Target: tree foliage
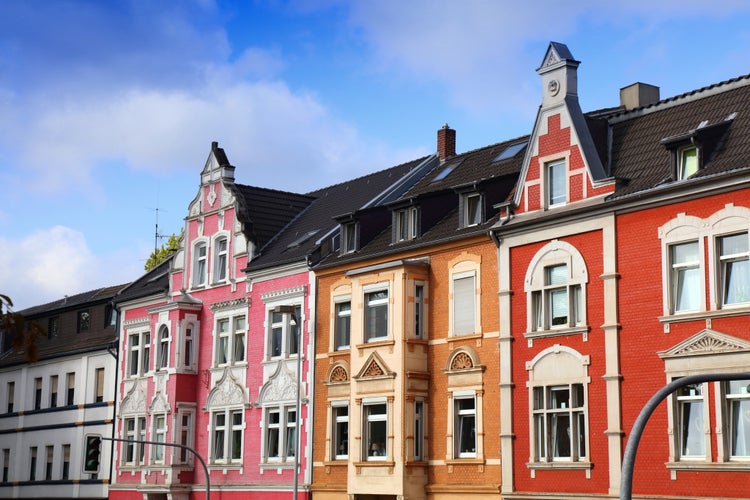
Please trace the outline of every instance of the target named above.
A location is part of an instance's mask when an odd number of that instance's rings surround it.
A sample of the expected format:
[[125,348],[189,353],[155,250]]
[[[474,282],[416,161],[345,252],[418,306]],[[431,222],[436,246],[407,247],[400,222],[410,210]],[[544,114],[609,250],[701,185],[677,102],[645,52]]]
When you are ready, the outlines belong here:
[[6,295],[0,293],[0,329],[12,337],[12,342],[11,347],[17,352],[22,352],[26,361],[33,363],[38,360],[39,348],[39,340],[41,336],[45,334],[44,330],[36,321],[27,321],[23,315],[13,311],[13,301]]
[[144,266],[145,271],[149,271],[177,252],[181,235],[172,234],[169,237],[167,242],[160,247],[156,249],[151,253]]

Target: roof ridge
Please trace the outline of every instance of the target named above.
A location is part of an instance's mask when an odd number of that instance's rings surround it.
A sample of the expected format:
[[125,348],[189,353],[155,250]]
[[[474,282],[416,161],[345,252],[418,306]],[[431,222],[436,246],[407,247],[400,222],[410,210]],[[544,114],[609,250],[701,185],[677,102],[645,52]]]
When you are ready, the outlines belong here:
[[336,187],[352,183],[370,177],[377,175],[381,175],[385,172],[403,167],[408,164],[413,163],[418,163],[423,161],[430,156],[429,154],[421,157],[406,161],[399,164],[395,165],[350,179],[329,185],[321,187],[312,191],[307,192],[306,194],[313,197],[313,193],[317,193]]
[[746,74],[715,83],[660,100],[655,103],[619,113],[613,114],[609,119],[611,123],[617,123],[683,104],[740,88],[750,85],[750,74]]

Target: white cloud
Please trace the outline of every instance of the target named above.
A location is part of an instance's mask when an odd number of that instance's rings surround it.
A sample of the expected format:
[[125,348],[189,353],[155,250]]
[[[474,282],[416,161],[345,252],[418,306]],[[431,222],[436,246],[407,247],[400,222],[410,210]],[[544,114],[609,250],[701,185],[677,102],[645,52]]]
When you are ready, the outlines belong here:
[[[0,263],[0,293],[10,296],[17,310],[53,301],[69,295],[129,281],[139,274],[139,270],[121,265],[126,261],[120,256],[103,257],[93,255],[88,246],[83,234],[63,226],[55,226],[50,228],[39,230],[19,240],[0,238],[0,254],[4,255]],[[115,260],[121,263],[116,266],[111,265]]]

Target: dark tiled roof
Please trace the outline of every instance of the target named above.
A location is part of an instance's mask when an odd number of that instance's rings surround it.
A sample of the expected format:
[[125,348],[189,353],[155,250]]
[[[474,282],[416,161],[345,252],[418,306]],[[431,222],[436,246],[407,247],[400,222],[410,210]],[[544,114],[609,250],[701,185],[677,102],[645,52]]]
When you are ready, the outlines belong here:
[[[26,322],[35,322],[42,331],[36,338],[38,349],[38,360],[42,360],[108,348],[117,339],[117,332],[114,326],[105,325],[109,303],[126,285],[118,285],[110,287],[101,288],[67,297],[63,299],[20,311]],[[0,355],[0,368],[27,363],[25,352],[17,352],[11,349]],[[77,313],[82,310],[89,310],[90,331],[77,333]],[[49,338],[47,334],[48,322],[53,316],[59,319],[60,330],[57,337]]]
[[303,260],[314,248],[319,239],[339,226],[333,218],[339,215],[353,212],[373,202],[380,202],[381,195],[385,195],[407,175],[426,161],[430,157],[424,157],[345,182],[327,187],[308,193],[307,196],[316,199],[307,208],[274,238],[248,266],[248,272],[269,267]]
[[[521,147],[513,148],[514,155],[498,160],[499,156],[511,147],[528,142],[528,135],[457,155],[447,159],[402,196],[401,201],[412,199],[418,205],[426,200],[438,198],[444,204],[453,205],[445,208],[445,215],[430,227],[422,227],[422,233],[415,239],[394,243],[390,226],[356,252],[346,254],[332,253],[316,267],[324,268],[376,257],[391,255],[426,247],[447,241],[462,239],[486,233],[497,220],[497,214],[493,214],[490,207],[484,223],[459,229],[458,192],[461,188],[476,185],[479,191],[484,191],[497,202],[504,201],[511,195],[520,172],[525,150]],[[446,176],[441,176],[445,168],[454,166]]]
[[[682,185],[687,186],[695,180],[750,167],[750,77],[742,77],[661,101],[653,105],[630,112],[616,115],[610,119],[612,126],[612,142],[611,157],[612,173],[618,180],[618,186],[614,195],[610,199],[620,198],[654,189]],[[704,168],[687,180],[679,183],[673,181],[674,162],[668,148],[661,140],[691,133],[700,127],[706,128],[727,123],[721,139],[709,157],[704,159]]]
[[115,298],[115,303],[119,304],[127,301],[146,297],[167,294],[169,285],[169,271],[173,256],[170,257],[143,275],[126,287],[119,291]]
[[314,200],[312,196],[270,189],[237,184],[233,184],[232,189],[234,190],[238,205],[238,218],[243,224],[246,237],[260,248],[267,244],[273,237]]
[[[518,150],[515,155],[507,159],[493,161],[508,148],[521,143],[527,143],[530,136],[524,136],[456,155],[445,160],[441,165],[426,176],[402,197],[404,198],[415,197],[434,192],[454,189],[458,187],[484,181],[511,174],[519,174],[525,150]],[[441,175],[445,168],[454,167],[443,179],[435,179]]]
[[106,302],[114,297],[117,292],[125,288],[127,284],[100,288],[65,297],[61,299],[41,305],[33,306],[18,312],[27,318],[33,318],[40,315],[61,312],[66,310],[79,309],[84,305],[92,303]]

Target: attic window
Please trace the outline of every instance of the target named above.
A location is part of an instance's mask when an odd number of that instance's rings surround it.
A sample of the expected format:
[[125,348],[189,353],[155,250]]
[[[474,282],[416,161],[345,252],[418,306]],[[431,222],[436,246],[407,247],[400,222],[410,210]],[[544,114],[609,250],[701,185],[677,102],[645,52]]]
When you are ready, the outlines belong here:
[[513,157],[527,146],[527,142],[516,143],[505,148],[493,161],[499,161],[511,158]]
[[417,236],[418,216],[418,211],[416,207],[410,207],[402,209],[396,210],[393,213],[393,243],[413,239]]
[[708,120],[701,121],[696,128],[685,133],[665,138],[660,141],[671,153],[672,159],[672,178],[677,181],[686,180],[695,174],[709,163],[715,151],[719,149],[730,126],[737,113],[731,113],[725,120],[711,125]]
[[342,255],[343,254],[354,252],[357,248],[357,226],[356,222],[342,223],[340,228],[341,234],[341,246],[340,250]]
[[698,149],[694,146],[687,146],[677,150],[677,171],[676,180],[683,180],[688,178],[698,171]]

